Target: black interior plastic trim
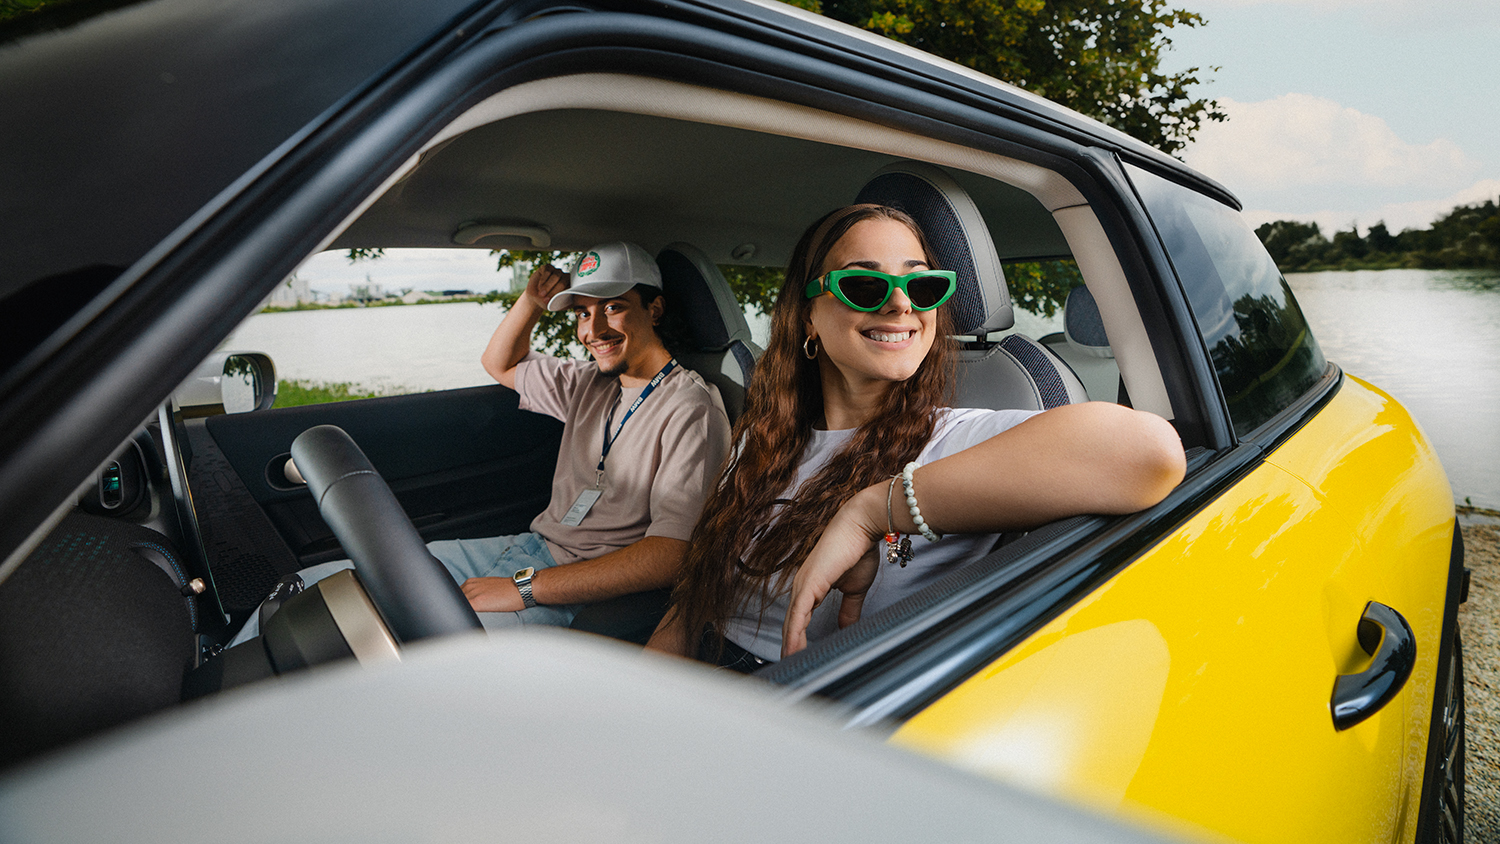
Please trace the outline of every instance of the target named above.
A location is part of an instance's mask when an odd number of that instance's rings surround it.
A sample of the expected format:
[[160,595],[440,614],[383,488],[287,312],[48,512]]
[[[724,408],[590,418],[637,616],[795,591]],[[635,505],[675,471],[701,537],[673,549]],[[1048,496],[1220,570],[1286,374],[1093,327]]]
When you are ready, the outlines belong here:
[[262,637],[257,637],[209,658],[185,676],[183,683],[182,700],[189,701],[224,690],[277,676]]
[[291,441],[305,429],[321,424],[334,424],[353,436],[427,540],[523,533],[549,500],[562,423],[552,417],[519,410],[517,393],[498,385],[219,416],[207,420],[208,430],[302,566],[345,556],[305,486],[276,486],[265,476],[285,462]]

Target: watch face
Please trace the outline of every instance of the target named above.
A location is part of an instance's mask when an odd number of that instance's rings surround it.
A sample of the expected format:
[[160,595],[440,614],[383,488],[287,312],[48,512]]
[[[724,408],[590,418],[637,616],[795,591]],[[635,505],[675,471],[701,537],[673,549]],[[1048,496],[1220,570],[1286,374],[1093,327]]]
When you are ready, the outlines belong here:
[[534,567],[528,567],[516,572],[513,577],[513,580],[518,583],[529,580],[534,575]]

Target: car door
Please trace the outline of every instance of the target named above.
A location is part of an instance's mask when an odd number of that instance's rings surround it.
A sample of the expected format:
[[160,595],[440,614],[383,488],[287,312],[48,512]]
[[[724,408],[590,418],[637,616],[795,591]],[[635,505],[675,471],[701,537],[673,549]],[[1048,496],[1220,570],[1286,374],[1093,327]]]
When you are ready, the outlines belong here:
[[[1148,208],[1195,319],[1187,328],[1203,337],[1239,445],[1205,459],[1237,466],[1188,519],[1112,578],[899,728],[896,741],[988,773],[1126,813],[1167,814],[1244,841],[1408,841],[1414,833],[1444,603],[1452,512],[1442,468],[1406,413],[1387,396],[1326,366],[1283,279],[1233,209],[1132,166],[1128,173]],[[1336,678],[1372,670],[1372,658],[1361,645],[1360,623],[1371,601],[1393,607],[1411,629],[1384,631],[1387,638],[1409,635],[1416,656],[1401,692],[1351,726],[1335,724],[1330,702]]]
[[184,465],[208,563],[225,612],[233,614],[253,610],[279,577],[315,563],[345,556],[305,485],[287,475],[292,439],[315,425],[336,425],[351,435],[385,479],[425,540],[521,534],[548,502],[562,424],[553,418],[520,410],[515,391],[496,385],[217,416],[185,421]]

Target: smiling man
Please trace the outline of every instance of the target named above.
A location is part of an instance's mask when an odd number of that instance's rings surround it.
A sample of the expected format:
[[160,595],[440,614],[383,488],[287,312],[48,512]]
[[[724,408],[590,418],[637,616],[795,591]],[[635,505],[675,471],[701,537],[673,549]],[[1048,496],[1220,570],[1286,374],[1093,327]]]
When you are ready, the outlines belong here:
[[[648,252],[633,243],[617,242],[598,245],[583,254],[570,278],[551,264],[538,268],[495,332],[481,359],[485,368],[496,380],[520,393],[520,408],[560,418],[565,424],[549,507],[532,522],[532,533],[513,537],[435,542],[428,546],[462,584],[463,590],[487,627],[519,622],[567,625],[581,604],[672,585],[705,496],[729,449],[729,422],[717,389],[675,361],[656,331],[665,310],[660,271]],[[594,361],[564,360],[536,353],[529,344],[543,310],[572,310],[579,340]]]
[[[496,380],[520,393],[520,408],[562,419],[564,427],[549,507],[533,520],[530,533],[509,536],[433,541],[427,547],[459,583],[487,630],[526,624],[568,626],[583,604],[672,586],[707,493],[729,450],[729,420],[717,389],[675,361],[656,330],[666,308],[659,269],[647,251],[634,244],[614,241],[585,251],[571,277],[549,264],[538,268],[489,341],[480,362]],[[532,351],[531,338],[543,310],[574,312],[579,340],[594,360],[563,360]],[[353,565],[346,559],[303,568],[291,592]],[[234,639],[234,645],[253,637],[274,608],[262,607]]]

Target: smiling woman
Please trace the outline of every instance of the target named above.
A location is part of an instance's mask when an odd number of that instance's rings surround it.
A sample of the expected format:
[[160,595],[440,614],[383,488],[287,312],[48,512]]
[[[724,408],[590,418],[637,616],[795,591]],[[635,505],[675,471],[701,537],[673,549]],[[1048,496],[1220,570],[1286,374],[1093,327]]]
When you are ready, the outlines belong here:
[[[1184,458],[1176,434],[1161,417],[1100,403],[1064,407],[1039,416],[1012,410],[955,410],[945,406],[955,353],[951,316],[939,308],[946,296],[922,296],[928,307],[917,309],[905,291],[892,282],[874,307],[858,307],[833,289],[842,270],[907,275],[933,270],[936,260],[921,228],[909,214],[880,204],[859,204],[834,211],[811,224],[795,248],[773,316],[771,341],[735,432],[737,453],[711,494],[692,539],[672,609],[649,646],[704,659],[747,672],[806,648],[813,612],[835,588],[842,598],[827,605],[813,639],[858,622],[868,601],[871,612],[893,606],[944,575],[978,559],[994,545],[999,531],[1023,529],[1086,512],[1125,513],[1154,505],[1183,478]],[[896,467],[902,466],[906,507],[892,509]],[[933,545],[914,561],[911,542],[900,534],[920,535]],[[943,543],[927,520],[956,535]],[[915,497],[919,484],[929,508],[925,519]],[[898,572],[877,564],[879,558],[901,564]]]

